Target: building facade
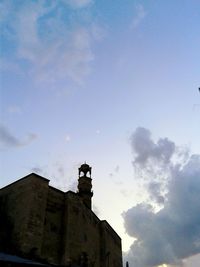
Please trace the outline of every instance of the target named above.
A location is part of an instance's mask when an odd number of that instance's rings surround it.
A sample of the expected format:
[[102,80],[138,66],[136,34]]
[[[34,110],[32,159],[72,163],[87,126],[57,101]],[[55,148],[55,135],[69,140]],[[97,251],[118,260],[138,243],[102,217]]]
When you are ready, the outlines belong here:
[[1,216],[0,227],[0,251],[53,264],[63,266],[111,267],[122,267],[122,260],[121,239],[109,224],[104,220],[100,220],[94,213],[91,208],[91,202],[93,194],[92,189],[91,167],[84,163],[79,169],[78,190],[76,193],[71,191],[65,192],[59,190],[53,187],[49,186],[49,180],[33,173],[1,189],[0,190],[0,212]]

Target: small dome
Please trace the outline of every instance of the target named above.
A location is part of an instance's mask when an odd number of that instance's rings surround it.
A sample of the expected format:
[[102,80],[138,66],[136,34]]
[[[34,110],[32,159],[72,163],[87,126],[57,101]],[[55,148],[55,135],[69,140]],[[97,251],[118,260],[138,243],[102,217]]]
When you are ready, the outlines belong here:
[[91,175],[91,167],[87,164],[86,163],[82,164],[79,168],[79,176],[81,172],[83,172],[85,177],[89,171],[90,175]]
[[83,164],[79,167],[82,169],[90,168],[90,166],[86,163]]

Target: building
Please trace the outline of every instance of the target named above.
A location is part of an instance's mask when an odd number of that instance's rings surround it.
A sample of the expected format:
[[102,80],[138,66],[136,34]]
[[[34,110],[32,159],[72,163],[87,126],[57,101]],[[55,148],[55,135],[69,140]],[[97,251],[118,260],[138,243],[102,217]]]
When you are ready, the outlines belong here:
[[114,267],[122,267],[122,260],[121,239],[106,220],[100,220],[94,213],[91,208],[91,202],[93,194],[92,189],[91,167],[84,163],[79,169],[78,190],[76,193],[71,191],[65,192],[59,190],[49,185],[49,180],[34,173],[32,173],[21,179],[0,189],[0,251],[40,262],[62,266]]

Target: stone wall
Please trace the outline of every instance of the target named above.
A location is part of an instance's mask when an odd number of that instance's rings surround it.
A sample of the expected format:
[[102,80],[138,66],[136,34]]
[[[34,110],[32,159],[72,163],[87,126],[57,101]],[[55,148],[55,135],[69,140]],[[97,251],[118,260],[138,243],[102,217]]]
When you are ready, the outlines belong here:
[[121,243],[121,239],[109,224],[104,220],[105,221],[101,221],[101,263],[102,263],[101,267],[107,266],[112,267],[121,267],[122,265],[122,256]]
[[65,219],[67,227],[65,234],[65,253],[63,259],[63,264],[68,264],[66,263],[70,261],[74,263],[80,264],[81,259],[87,254],[88,262],[89,266],[100,267],[99,262],[100,264],[100,237],[99,226],[100,220],[96,216],[90,209],[86,207],[81,198],[77,195],[69,191],[66,195],[66,210]]
[[30,174],[29,176],[22,179],[5,187],[0,190],[0,197],[5,206],[6,212],[7,217],[10,222],[12,226],[12,240],[10,241],[14,250],[19,253],[24,254],[39,253],[40,251],[41,242],[43,229],[42,228],[44,219],[45,201],[47,195],[48,189],[48,180],[40,178],[39,176],[35,176],[34,174]]
[[64,227],[63,223],[64,211],[64,196],[65,196],[64,192],[63,192],[52,187],[49,187],[47,202],[45,215],[44,228],[43,238],[42,249],[42,257],[48,260],[48,262],[56,264],[60,263],[62,256],[63,247],[62,244]]
[[[49,263],[58,265],[69,266],[70,263],[80,265],[82,261],[87,261],[88,267],[122,267],[121,239],[106,221],[102,221],[94,214],[92,210],[85,205],[82,198],[76,193],[69,191],[65,193],[50,186],[48,180],[35,174],[31,174],[1,189],[0,192],[0,210],[4,223],[0,223],[0,250],[4,250],[5,241],[9,240],[9,245],[8,252],[13,254],[26,256],[31,259],[41,259],[45,260]],[[4,208],[5,213],[1,209]]]

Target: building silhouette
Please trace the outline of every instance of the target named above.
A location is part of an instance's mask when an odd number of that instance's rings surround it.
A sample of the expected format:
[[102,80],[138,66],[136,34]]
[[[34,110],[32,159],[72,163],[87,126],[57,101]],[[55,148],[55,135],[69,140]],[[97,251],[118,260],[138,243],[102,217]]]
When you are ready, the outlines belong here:
[[76,193],[71,191],[63,192],[49,185],[49,180],[34,173],[32,173],[21,179],[0,189],[0,251],[7,255],[15,255],[38,262],[60,266],[102,267],[122,267],[122,260],[121,239],[106,220],[100,220],[94,213],[91,208],[91,203],[93,194],[92,189],[91,167],[85,163],[79,168],[78,189]]

